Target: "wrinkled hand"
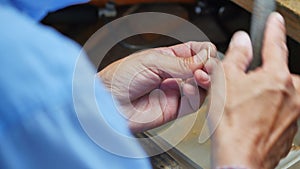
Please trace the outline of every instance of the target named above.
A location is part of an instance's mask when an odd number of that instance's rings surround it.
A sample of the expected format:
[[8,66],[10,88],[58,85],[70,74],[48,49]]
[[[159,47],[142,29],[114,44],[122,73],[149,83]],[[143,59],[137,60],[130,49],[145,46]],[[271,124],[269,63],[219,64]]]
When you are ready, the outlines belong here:
[[[214,166],[226,166],[230,165],[244,166],[253,169],[267,169],[274,168],[282,157],[286,156],[291,147],[293,138],[297,130],[297,119],[300,113],[300,100],[299,93],[296,92],[295,86],[299,86],[300,82],[295,78],[293,79],[288,69],[287,62],[288,51],[286,45],[286,39],[284,21],[282,17],[277,13],[272,13],[267,22],[262,52],[263,65],[252,71],[246,72],[248,66],[252,59],[252,51],[250,39],[246,33],[242,32],[236,33],[233,37],[223,63],[216,61],[213,66],[218,66],[223,65],[226,82],[226,89],[225,106],[223,116],[212,138],[212,158]],[[214,71],[212,78],[220,76],[224,72],[218,71]],[[216,123],[215,118],[211,118],[211,123]],[[212,79],[212,86],[217,85]]]
[[195,112],[201,105],[206,95],[206,90],[210,84],[210,78],[207,73],[207,69],[205,68],[205,64],[208,59],[208,53],[213,58],[216,54],[216,48],[211,43],[205,42],[189,42],[184,44],[168,47],[152,49],[136,53],[113,63],[100,72],[99,75],[107,88],[110,90],[114,97],[119,103],[119,109],[128,120],[130,129],[134,132],[138,132],[159,126],[176,118],[185,114]]

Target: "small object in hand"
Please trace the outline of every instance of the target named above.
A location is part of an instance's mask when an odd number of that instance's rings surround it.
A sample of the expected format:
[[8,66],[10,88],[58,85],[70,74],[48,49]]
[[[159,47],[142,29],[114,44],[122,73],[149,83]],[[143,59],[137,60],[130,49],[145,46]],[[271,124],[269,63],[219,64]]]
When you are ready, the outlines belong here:
[[269,16],[276,8],[276,1],[274,0],[254,0],[254,5],[252,17],[250,32],[253,48],[253,59],[249,67],[249,70],[252,70],[261,65],[261,52],[263,41],[265,26],[266,23]]

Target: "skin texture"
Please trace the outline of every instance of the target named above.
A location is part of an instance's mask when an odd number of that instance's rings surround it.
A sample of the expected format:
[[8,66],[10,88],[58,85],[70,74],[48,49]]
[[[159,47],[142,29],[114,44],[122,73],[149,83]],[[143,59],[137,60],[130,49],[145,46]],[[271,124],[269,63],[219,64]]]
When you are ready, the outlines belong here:
[[[221,69],[214,68],[213,76],[219,77],[225,72],[226,88],[225,107],[222,119],[212,137],[212,162],[214,167],[231,165],[236,166],[244,166],[253,169],[269,169],[274,168],[282,157],[286,156],[290,149],[295,134],[297,130],[297,119],[300,113],[300,108],[299,87],[299,78],[290,74],[287,64],[288,49],[287,51],[284,19],[277,13],[272,13],[267,22],[262,52],[263,62],[262,66],[252,71],[246,72],[248,66],[252,58],[252,51],[251,42],[249,36],[243,32],[239,32],[234,35],[231,41],[230,46],[223,62],[215,61],[213,66],[223,66],[224,72],[218,71]],[[212,81],[213,88],[217,89],[219,84]],[[211,118],[210,123],[216,123],[215,119]]]
[[114,98],[118,101],[120,110],[128,120],[130,129],[134,132],[139,132],[159,126],[180,116],[197,111],[206,96],[206,91],[210,84],[210,78],[208,74],[209,68],[204,66],[208,59],[208,53],[210,53],[210,57],[215,57],[216,53],[216,49],[214,45],[208,42],[189,42],[183,44],[167,47],[152,49],[136,53],[113,63],[101,71],[98,74],[109,91],[113,94]]
[[[274,168],[282,157],[286,156],[291,147],[292,141],[297,129],[297,119],[300,113],[300,98],[299,94],[300,80],[298,76],[290,75],[287,64],[288,49],[287,51],[284,19],[277,13],[273,13],[267,23],[262,52],[262,66],[252,71],[246,71],[252,59],[252,48],[249,36],[243,32],[237,32],[233,37],[225,58],[222,62],[215,58],[216,50],[211,43],[189,42],[184,44],[163,48],[152,49],[133,54],[108,66],[98,74],[107,88],[118,102],[118,107],[127,119],[130,129],[135,133],[159,126],[176,118],[195,111],[199,108],[206,96],[206,90],[210,88],[210,98],[217,98],[209,117],[209,127],[217,126],[216,130],[212,130],[212,166],[242,166],[253,169],[269,169]],[[210,53],[212,58],[208,59],[208,53]],[[206,51],[210,48],[211,52]]]

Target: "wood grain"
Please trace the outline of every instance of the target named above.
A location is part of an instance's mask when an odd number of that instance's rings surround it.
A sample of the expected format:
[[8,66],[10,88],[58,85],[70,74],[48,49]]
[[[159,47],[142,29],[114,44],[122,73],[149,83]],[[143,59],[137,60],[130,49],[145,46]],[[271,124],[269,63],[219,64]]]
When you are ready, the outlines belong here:
[[[300,42],[300,0],[277,0],[277,11],[283,15],[286,21],[287,29],[287,34],[294,39],[299,42]],[[253,0],[230,0],[234,2],[245,9],[251,12],[252,10],[253,4]]]

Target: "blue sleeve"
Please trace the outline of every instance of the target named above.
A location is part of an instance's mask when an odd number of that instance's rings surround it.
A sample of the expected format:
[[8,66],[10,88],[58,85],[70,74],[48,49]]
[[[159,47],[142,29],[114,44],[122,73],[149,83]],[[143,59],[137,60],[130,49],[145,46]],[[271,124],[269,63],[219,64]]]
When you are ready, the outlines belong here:
[[96,133],[99,139],[107,142],[122,150],[121,153],[130,153],[140,157],[145,157],[144,152],[135,140],[125,141],[117,137],[109,137],[112,130],[127,137],[131,137],[125,121],[116,109],[109,93],[107,93],[101,83],[95,79],[94,98],[86,93],[86,77],[94,76],[94,70],[85,57],[81,61],[80,71],[76,76],[79,80],[74,84],[74,71],[80,49],[74,42],[65,38],[55,31],[51,29],[38,24],[23,16],[12,8],[0,6],[0,21],[1,25],[0,32],[0,77],[1,81],[0,86],[0,169],[67,169],[134,168],[150,168],[149,160],[142,158],[133,158],[121,156],[100,145],[89,137],[82,127],[78,117],[77,110],[84,110],[87,117],[96,113],[90,102],[96,100],[98,111],[104,120],[99,126],[107,125],[112,128],[100,128]]

